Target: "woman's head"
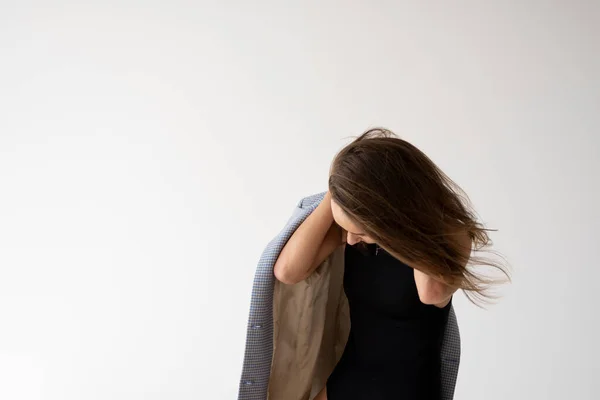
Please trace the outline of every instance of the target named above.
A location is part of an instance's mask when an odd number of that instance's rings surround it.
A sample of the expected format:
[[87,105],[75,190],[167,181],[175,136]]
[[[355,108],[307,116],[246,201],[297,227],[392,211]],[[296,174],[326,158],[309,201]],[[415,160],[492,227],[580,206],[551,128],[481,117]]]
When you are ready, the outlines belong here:
[[361,242],[369,244],[376,243],[376,240],[363,230],[336,202],[332,200],[331,209],[335,221],[345,232],[346,237],[345,240],[349,245],[354,245]]
[[485,277],[472,271],[471,265],[480,264],[496,267],[508,278],[506,270],[501,264],[484,259],[469,256],[459,244],[465,241],[458,238],[468,235],[474,251],[479,251],[491,243],[486,230],[476,219],[462,190],[448,177],[419,149],[384,129],[378,128],[367,131],[339,152],[332,163],[329,180],[329,188],[332,198],[332,212],[337,223],[348,232],[347,240],[350,245],[359,242],[376,243],[394,256],[456,288],[464,289],[470,300],[483,300],[490,297],[486,289],[498,280]]

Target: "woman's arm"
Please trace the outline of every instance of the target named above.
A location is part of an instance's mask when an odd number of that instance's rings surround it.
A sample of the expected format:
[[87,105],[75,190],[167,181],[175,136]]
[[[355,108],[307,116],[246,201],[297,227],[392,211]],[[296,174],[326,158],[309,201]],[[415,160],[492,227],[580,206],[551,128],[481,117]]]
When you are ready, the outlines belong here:
[[[452,296],[456,292],[456,288],[453,288],[435,279],[416,268],[414,268],[414,277],[421,302],[425,304],[434,305],[441,308],[445,307],[449,302]],[[471,251],[472,241],[467,231],[458,236],[457,245],[458,247],[463,254],[465,260],[469,259]]]
[[323,200],[317,207],[295,231],[282,250],[274,266],[275,277],[280,281],[286,284],[294,284],[303,280],[310,276],[314,271],[336,248],[342,244],[342,232],[340,227],[334,222],[331,210],[331,197],[328,191]]
[[441,308],[445,307],[449,302],[452,296],[456,290],[445,284],[434,279],[433,278],[417,269],[414,269],[414,277],[420,300],[424,304],[434,305]]

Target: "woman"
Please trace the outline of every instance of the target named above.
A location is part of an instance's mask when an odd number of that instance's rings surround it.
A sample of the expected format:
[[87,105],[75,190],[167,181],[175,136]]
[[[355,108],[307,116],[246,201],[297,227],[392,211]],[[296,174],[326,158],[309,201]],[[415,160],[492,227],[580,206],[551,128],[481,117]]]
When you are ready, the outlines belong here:
[[293,234],[281,252],[274,268],[275,277],[285,284],[293,284],[307,278],[338,246],[345,245],[344,289],[349,302],[351,326],[348,341],[342,356],[316,400],[438,400],[440,396],[440,351],[442,336],[453,295],[457,289],[463,289],[471,301],[478,302],[491,297],[485,290],[494,282],[473,272],[468,264],[483,264],[496,267],[508,277],[503,267],[490,261],[471,257],[472,250],[478,251],[490,243],[486,230],[476,220],[462,192],[423,152],[385,129],[374,129],[366,132],[345,148],[335,158],[330,169],[329,190],[321,203]]

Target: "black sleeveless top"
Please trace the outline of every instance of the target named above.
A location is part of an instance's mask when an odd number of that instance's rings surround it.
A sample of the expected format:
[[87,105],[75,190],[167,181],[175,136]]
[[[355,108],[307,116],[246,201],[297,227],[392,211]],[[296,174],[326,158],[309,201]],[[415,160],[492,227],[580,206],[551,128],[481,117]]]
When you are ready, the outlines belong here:
[[345,259],[344,289],[349,301],[351,327],[348,341],[343,354],[327,382],[327,400],[439,400],[441,380],[440,371],[440,358],[441,342],[451,303],[443,308],[423,304],[419,299],[412,269],[375,245],[361,245],[354,246],[346,245]]

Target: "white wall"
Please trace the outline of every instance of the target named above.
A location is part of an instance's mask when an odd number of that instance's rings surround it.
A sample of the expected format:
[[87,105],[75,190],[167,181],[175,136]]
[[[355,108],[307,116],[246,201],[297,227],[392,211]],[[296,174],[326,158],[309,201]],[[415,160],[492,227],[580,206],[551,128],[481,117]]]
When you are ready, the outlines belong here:
[[279,231],[299,197],[325,190],[330,159],[352,136],[371,126],[385,125],[419,146],[469,193],[484,222],[500,231],[492,237],[514,267],[514,282],[499,305],[483,312],[459,296],[455,305],[462,329],[463,353],[456,399],[596,399],[600,330],[597,321],[599,199],[600,7],[593,1],[316,2],[241,1],[37,2],[0,1],[0,398],[9,400],[231,399],[236,398],[254,266],[265,244]]

